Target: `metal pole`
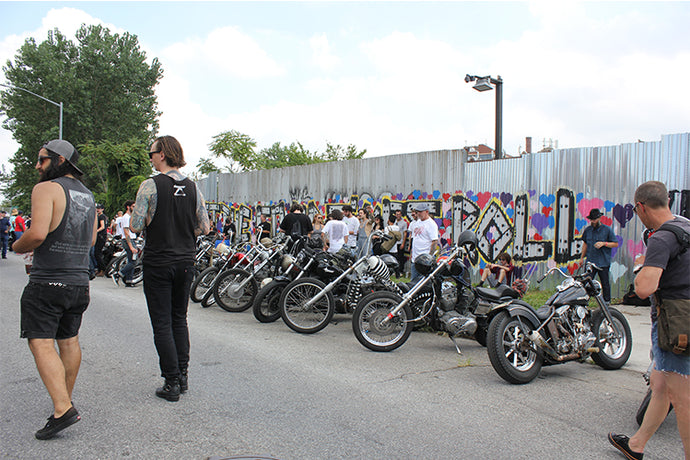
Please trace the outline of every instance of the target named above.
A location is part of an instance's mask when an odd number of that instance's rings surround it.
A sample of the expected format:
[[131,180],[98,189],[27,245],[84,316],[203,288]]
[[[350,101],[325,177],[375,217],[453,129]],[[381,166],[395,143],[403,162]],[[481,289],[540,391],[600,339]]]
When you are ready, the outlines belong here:
[[492,83],[496,84],[496,111],[495,118],[496,116],[495,131],[495,159],[500,159],[503,157],[502,152],[502,85],[503,81],[499,75],[496,80],[492,79]]
[[59,127],[59,139],[62,140],[63,136],[63,104],[61,101],[59,105],[60,110]]
[[0,86],[2,86],[13,89],[21,90],[33,95],[60,108],[59,129],[59,139],[62,139],[63,115],[63,102],[58,103],[37,94],[29,90],[24,88],[6,84],[0,83]]

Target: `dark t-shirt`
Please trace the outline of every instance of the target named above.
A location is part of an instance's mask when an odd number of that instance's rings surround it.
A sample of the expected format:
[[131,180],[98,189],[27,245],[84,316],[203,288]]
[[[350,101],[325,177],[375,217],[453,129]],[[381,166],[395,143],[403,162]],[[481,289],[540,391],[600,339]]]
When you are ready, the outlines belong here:
[[[659,288],[662,298],[671,299],[690,299],[690,248],[677,257],[675,257],[681,249],[675,234],[669,231],[657,230],[648,240],[644,266],[656,267],[664,270],[660,279]],[[681,217],[677,217],[670,222],[683,228],[686,232],[690,232],[690,221]]]
[[288,235],[292,235],[296,233],[303,236],[308,234],[313,231],[313,227],[311,221],[308,216],[302,213],[291,212],[284,218],[280,224],[280,228]]
[[256,226],[259,230],[259,238],[270,238],[271,234],[271,226],[270,222],[266,221],[265,222],[261,222]]
[[106,238],[107,236],[108,220],[106,215],[101,213],[98,217],[98,227],[100,228],[102,224],[103,228],[100,232],[99,230],[97,234],[99,238]]

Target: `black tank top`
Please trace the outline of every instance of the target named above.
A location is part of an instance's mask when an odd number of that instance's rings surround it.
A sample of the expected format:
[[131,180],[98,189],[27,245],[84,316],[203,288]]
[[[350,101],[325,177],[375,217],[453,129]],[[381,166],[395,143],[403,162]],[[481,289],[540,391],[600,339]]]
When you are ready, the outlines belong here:
[[93,195],[79,180],[64,176],[51,181],[61,185],[65,193],[66,199],[65,210],[61,221],[57,228],[48,234],[42,244],[34,250],[33,263],[29,280],[36,282],[58,282],[71,285],[84,286],[89,285],[89,253],[92,241],[96,210]]
[[153,177],[157,192],[157,203],[153,219],[146,228],[146,242],[143,262],[145,266],[162,266],[180,263],[193,263],[196,247],[194,230],[197,225],[197,217],[196,213],[197,201],[196,185],[188,178],[178,181],[165,174],[160,174]]

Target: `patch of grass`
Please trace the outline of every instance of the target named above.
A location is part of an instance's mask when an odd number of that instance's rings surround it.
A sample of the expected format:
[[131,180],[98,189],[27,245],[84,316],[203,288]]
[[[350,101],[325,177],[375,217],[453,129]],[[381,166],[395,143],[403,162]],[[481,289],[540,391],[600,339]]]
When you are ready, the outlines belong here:
[[459,360],[458,367],[462,368],[467,367],[471,367],[473,364],[471,358],[467,358],[464,362]]

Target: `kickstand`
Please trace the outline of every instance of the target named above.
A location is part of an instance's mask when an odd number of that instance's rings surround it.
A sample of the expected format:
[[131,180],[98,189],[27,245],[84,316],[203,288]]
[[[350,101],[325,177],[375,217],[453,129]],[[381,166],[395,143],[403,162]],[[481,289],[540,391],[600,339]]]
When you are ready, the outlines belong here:
[[456,341],[455,338],[449,335],[449,337],[455,346],[456,349],[458,353],[462,355],[462,351],[460,350],[459,346]]

